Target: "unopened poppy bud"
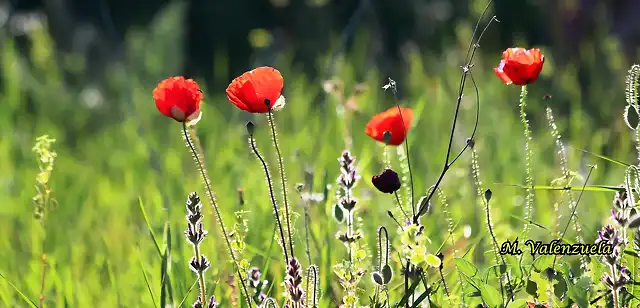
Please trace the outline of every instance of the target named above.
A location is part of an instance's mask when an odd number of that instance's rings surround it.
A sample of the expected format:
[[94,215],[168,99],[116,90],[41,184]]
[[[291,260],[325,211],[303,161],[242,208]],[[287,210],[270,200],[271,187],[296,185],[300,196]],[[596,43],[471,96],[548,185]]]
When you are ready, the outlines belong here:
[[248,134],[252,136],[254,133],[255,129],[255,125],[252,121],[248,121],[250,122],[247,122],[246,127]]
[[467,140],[466,138],[466,143],[467,143],[469,147],[473,149],[475,145],[475,140],[472,138],[468,138]]
[[372,182],[375,187],[380,191],[384,193],[388,193],[390,194],[395,192],[401,187],[401,183],[398,174],[394,171],[390,169],[385,169],[382,173],[378,175],[374,175],[372,178]]
[[487,202],[489,202],[491,200],[492,196],[492,191],[489,189],[487,189],[484,194],[484,196]]
[[384,143],[388,145],[389,144],[390,144],[392,136],[392,133],[389,131],[385,131],[383,135],[384,141]]

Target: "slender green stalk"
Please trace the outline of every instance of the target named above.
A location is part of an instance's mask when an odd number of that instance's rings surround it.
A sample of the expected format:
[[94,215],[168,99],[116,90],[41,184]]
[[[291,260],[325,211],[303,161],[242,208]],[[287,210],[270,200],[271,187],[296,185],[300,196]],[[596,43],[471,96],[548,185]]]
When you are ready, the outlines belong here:
[[52,191],[49,182],[54,166],[57,153],[51,149],[56,140],[49,138],[46,134],[37,138],[32,150],[36,153],[39,170],[36,180],[36,195],[32,198],[35,205],[35,216],[39,223],[42,229],[41,250],[41,259],[42,269],[40,283],[40,290],[39,303],[41,308],[45,308],[45,297],[47,262],[47,255],[45,249],[47,236],[46,223],[46,219],[50,209],[56,202],[52,195]]
[[274,215],[276,219],[276,224],[280,234],[282,247],[285,258],[285,265],[289,259],[287,251],[286,240],[279,214],[278,207],[275,196],[272,182],[271,177],[268,166],[266,162],[257,149],[255,139],[251,131],[248,133],[250,134],[249,138],[250,146],[252,150],[261,163],[266,176],[267,184],[268,182],[269,192],[274,211]]
[[[209,178],[207,174],[206,169],[201,159],[203,151],[199,146],[197,151],[193,144],[192,138],[196,140],[198,145],[200,145],[194,126],[191,127],[190,131],[187,131],[187,127],[185,122],[183,122],[183,135],[186,141],[188,147],[191,151],[193,158],[200,173],[206,189],[206,193],[213,208],[218,222],[229,253],[236,268],[237,275],[242,285],[243,291],[245,294],[245,298],[249,306],[252,307],[252,303],[245,283],[242,275],[239,271],[240,267],[233,251],[230,240],[217,203],[211,187]],[[202,299],[206,301],[206,298]]]
[[[546,109],[546,115],[552,136],[554,137],[558,156],[560,160],[561,171],[565,180],[566,187],[570,187],[572,175],[570,173],[564,143],[563,145],[562,139],[554,119],[552,109],[548,106]],[[576,236],[577,243],[585,243],[581,235],[581,229],[578,220],[577,215],[574,215],[572,220]],[[562,190],[561,196],[567,195],[568,199],[569,209],[572,210],[576,205],[575,199],[572,190]],[[580,259],[581,268],[586,269],[588,264],[586,256],[582,255],[581,254]],[[557,202],[554,209],[556,212],[556,228],[555,232],[558,232],[558,226],[559,224]]]
[[531,218],[534,200],[532,167],[532,153],[531,142],[532,140],[530,126],[526,116],[525,107],[526,109],[527,90],[527,86],[523,85],[521,88],[520,101],[520,114],[521,122],[524,126],[525,148],[526,172],[526,192],[524,220],[525,220],[524,227],[521,238],[527,238],[528,232],[530,228],[529,221]]
[[291,258],[294,258],[294,253],[292,232],[291,223],[291,216],[287,194],[286,177],[285,173],[283,160],[281,152],[278,143],[276,130],[272,111],[270,109],[267,114],[268,120],[271,130],[273,143],[276,150],[278,161],[278,168],[280,173],[282,189],[283,196],[284,212],[284,217],[287,228],[287,233],[289,242]]
[[[198,276],[198,281],[200,294],[200,298],[201,298],[204,303],[207,299],[206,294],[206,288],[204,275],[204,271],[200,270],[199,270],[197,274]],[[196,258],[196,260],[201,260],[201,251],[200,253],[199,245],[194,245],[194,254]]]

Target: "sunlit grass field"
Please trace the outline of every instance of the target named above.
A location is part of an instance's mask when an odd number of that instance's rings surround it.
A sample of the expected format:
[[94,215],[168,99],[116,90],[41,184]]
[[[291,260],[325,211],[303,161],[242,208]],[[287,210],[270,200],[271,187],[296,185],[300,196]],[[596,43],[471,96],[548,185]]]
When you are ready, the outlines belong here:
[[[81,57],[56,58],[44,29],[32,33],[30,53],[21,53],[11,41],[5,39],[0,50],[2,84],[0,102],[0,307],[29,307],[31,301],[39,306],[42,289],[47,307],[150,307],[165,304],[190,306],[197,296],[196,277],[187,264],[194,252],[185,239],[185,201],[189,192],[197,192],[205,201],[204,224],[209,233],[200,248],[213,264],[206,274],[207,290],[224,307],[245,304],[237,287],[229,287],[234,272],[200,178],[181,135],[181,125],[159,114],[150,95],[157,81],[178,73],[180,54],[174,42],[180,39],[180,31],[166,31],[177,27],[177,7],[164,12],[150,28],[131,33],[126,42],[126,60],[110,67],[105,87],[98,91],[82,81],[86,73]],[[323,104],[317,101],[325,80],[311,80],[290,64],[288,54],[280,54],[273,65],[284,75],[287,106],[274,114],[287,175],[288,191],[294,213],[296,253],[305,268],[310,265],[305,256],[306,248],[319,269],[320,307],[337,307],[343,296],[332,266],[346,258],[347,250],[334,234],[343,228],[332,216],[339,166],[337,159],[345,148],[345,133],[352,138],[357,169],[362,178],[355,191],[367,255],[368,271],[361,284],[360,305],[367,305],[375,287],[369,275],[377,263],[376,228],[386,225],[392,243],[398,245],[400,234],[387,212],[396,208],[395,197],[375,191],[370,179],[383,168],[384,147],[364,134],[364,128],[371,116],[394,105],[392,94],[382,89],[388,79],[358,61],[362,48],[338,58],[335,79],[343,82],[347,99],[356,85],[365,84],[367,89],[355,97],[358,109],[348,127],[336,97],[329,94]],[[238,210],[247,224],[245,259],[261,270],[270,283],[267,296],[282,299],[284,273],[283,256],[275,238],[275,224],[263,169],[249,148],[245,124],[249,119],[256,124],[255,140],[277,176],[277,164],[265,115],[242,113],[229,103],[222,88],[204,88],[203,118],[196,126],[209,174],[226,226],[233,227]],[[625,167],[587,153],[583,149],[631,164],[637,164],[634,137],[623,121],[625,77],[628,68],[620,67],[617,88],[590,89],[604,99],[601,113],[610,117],[610,125],[599,129],[581,107],[581,95],[572,71],[554,71],[553,53],[546,53],[547,60],[539,81],[529,86],[528,110],[533,132],[533,176],[535,185],[549,185],[562,174],[552,134],[545,119],[545,106],[554,109],[554,97],[573,97],[569,114],[554,113],[565,145],[570,170],[581,174],[572,183],[576,200],[592,165],[597,165],[590,176],[587,185],[618,185],[624,182]],[[525,190],[508,184],[525,184],[525,146],[518,110],[519,87],[503,85],[492,72],[501,55],[489,55],[481,54],[472,71],[479,90],[480,116],[475,142],[481,182],[494,193],[490,203],[495,234],[498,241],[513,240],[523,228]],[[421,57],[417,51],[409,55],[410,64],[400,105],[414,109],[414,122],[408,137],[416,198],[425,195],[438,176],[444,162],[454,111],[458,84],[472,25],[459,31],[459,47],[442,58]],[[446,208],[436,199],[430,212],[420,220],[431,243],[426,246],[430,252],[444,251],[444,269],[450,287],[468,303],[481,304],[481,297],[460,291],[452,249],[483,271],[494,264],[484,213],[472,176],[470,152],[465,152],[445,177],[441,187],[449,202]],[[571,213],[561,191],[536,190],[532,220],[544,228],[533,226],[528,238],[550,242],[565,226]],[[52,146],[57,155],[49,183],[56,201],[42,226],[33,214],[38,160],[32,149],[37,137],[45,134],[57,140]],[[585,191],[579,201],[577,215],[585,242],[592,243],[609,218],[614,193],[610,191]],[[477,104],[472,86],[467,85],[452,151],[459,152],[472,132]],[[295,189],[298,182],[327,198],[310,206],[310,247],[306,246],[302,203]],[[402,278],[398,256],[391,256],[394,278],[389,285],[394,303],[402,297]],[[426,275],[429,283],[437,284],[441,275],[431,268]],[[64,83],[62,69],[72,71],[75,87]],[[447,307],[445,296],[440,289],[432,301]],[[396,170],[400,170],[395,147],[388,149]],[[578,256],[560,258],[578,269]],[[445,210],[450,213],[454,227],[451,240]],[[604,286],[596,279],[590,300]],[[533,300],[533,296],[521,291],[516,298]],[[42,252],[46,253],[46,274],[43,279]],[[575,241],[576,233],[570,228],[566,238]],[[235,76],[216,75],[217,79],[231,81]],[[218,65],[225,66],[224,56],[217,56]],[[366,72],[363,79],[356,79],[356,72]],[[402,198],[409,199],[403,183]]]

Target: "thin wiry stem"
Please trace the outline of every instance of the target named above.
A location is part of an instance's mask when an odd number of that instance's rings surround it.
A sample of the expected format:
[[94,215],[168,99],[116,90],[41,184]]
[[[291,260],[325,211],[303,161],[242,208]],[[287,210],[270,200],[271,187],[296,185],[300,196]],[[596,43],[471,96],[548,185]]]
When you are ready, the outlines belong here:
[[[402,124],[404,136],[405,136],[404,140],[404,144],[410,180],[411,205],[412,215],[413,218],[416,214],[415,212],[414,189],[414,184],[412,172],[410,159],[410,155],[408,141],[408,131],[405,125],[404,116],[403,118],[402,112],[397,96],[397,89],[395,81],[389,78],[389,83],[395,102],[397,108],[399,113]],[[402,204],[398,205],[402,208]]]
[[[560,160],[561,171],[566,182],[565,187],[570,186],[570,180],[571,176],[568,165],[568,161],[564,145],[553,116],[552,108],[548,107],[546,109],[546,114],[551,133],[555,140],[557,153]],[[573,224],[576,235],[577,243],[585,243],[580,233],[581,231],[577,216],[573,216]],[[561,196],[568,195],[569,209],[573,209],[576,204],[572,190],[562,190]],[[586,256],[582,255],[580,257],[581,268],[586,269],[587,263]],[[556,230],[559,223],[559,219],[556,219]],[[556,207],[556,213],[559,211]]]
[[[453,231],[454,231],[454,226],[452,217],[450,212],[447,207],[449,207],[446,196],[442,190],[442,189],[438,188],[438,196],[440,199],[443,207],[443,211],[445,215],[448,225],[447,229],[449,233],[449,237],[451,238],[452,256],[453,258],[457,258],[457,250],[455,246],[456,242]],[[462,290],[465,286],[464,280],[462,278],[459,283]],[[459,276],[462,277],[462,273],[459,268],[456,267]],[[442,277],[443,282],[445,282],[445,292],[446,290],[446,282],[442,274],[442,270],[440,270]],[[461,297],[463,305],[465,301],[464,294]]]
[[256,146],[254,137],[251,133],[249,136],[250,145],[252,150],[261,163],[267,179],[271,201],[274,211],[274,215],[276,219],[276,224],[279,230],[281,239],[282,247],[285,258],[285,264],[289,259],[287,251],[286,240],[281,222],[276,199],[274,193],[274,191],[270,173],[266,162],[260,154]]
[[[593,171],[597,166],[595,165],[591,165],[588,174],[583,184],[582,189],[580,193],[576,202],[576,204],[573,208],[571,215],[561,235],[560,240],[564,239],[565,236],[570,224],[571,224],[571,221],[575,214],[579,203],[585,190],[585,188],[588,182]],[[557,255],[556,256],[555,254],[553,263],[552,268],[554,268],[556,263]]]
[[[284,165],[282,156],[277,140],[277,135],[272,111],[269,107],[269,110],[267,114],[268,120],[271,130],[273,142],[277,155],[282,188],[284,209],[284,216],[287,228],[287,233],[289,241],[290,250],[291,258],[294,258],[294,253],[292,232],[291,225],[291,217],[289,205],[287,197],[286,175],[285,174]],[[270,106],[269,104],[266,105]]]
[[[477,151],[472,147],[471,152],[472,157],[471,161],[472,165],[472,175],[474,179],[478,197],[482,200],[484,206],[483,208],[485,212],[487,228],[491,238],[494,255],[496,263],[500,264],[506,268],[506,262],[503,255],[499,253],[499,247],[497,239],[493,229],[493,224],[491,216],[491,211],[489,203],[490,195],[490,191],[483,192],[482,182],[480,179]],[[514,301],[514,295],[509,273],[506,273],[507,283],[507,291],[510,296],[506,303],[508,306],[509,299]],[[501,290],[504,289],[502,281],[500,281]]]
[[308,206],[304,208],[304,212],[305,236],[305,240],[306,248],[305,250],[309,264],[313,263],[312,262],[311,252],[310,241],[310,234],[309,236],[310,230],[309,232],[310,218]]
[[[465,60],[465,64],[462,68],[462,72],[457,99],[455,112],[445,159],[444,165],[434,187],[438,188],[445,175],[452,165],[462,154],[469,146],[468,142],[450,163],[449,159],[451,156],[451,150],[453,143],[453,139],[458,118],[465,84],[468,75],[471,76],[471,68],[473,59],[482,37],[488,28],[492,21],[498,21],[494,15],[479,36],[475,43],[473,39],[478,31],[480,24],[492,1],[489,1],[481,14],[472,34],[472,38],[467,51],[467,55]],[[420,216],[424,214],[427,206],[422,206],[413,218],[413,222],[417,224]],[[477,114],[472,135],[471,135],[470,139],[474,139],[480,117]],[[473,82],[476,94],[477,110],[479,110],[480,100],[479,94],[476,83]],[[435,189],[427,196],[426,205],[431,200],[436,190]]]
[[[216,217],[218,221],[229,253],[235,266],[238,277],[242,285],[243,291],[249,307],[252,307],[252,303],[246,286],[238,263],[232,248],[231,243],[218,206],[211,188],[210,182],[206,172],[205,166],[201,163],[199,152],[194,147],[191,141],[191,138],[187,129],[186,122],[183,122],[183,134],[187,144],[191,151],[197,166],[200,172],[206,188],[207,197],[208,197],[214,210]],[[194,135],[197,136],[195,133],[194,131]]]

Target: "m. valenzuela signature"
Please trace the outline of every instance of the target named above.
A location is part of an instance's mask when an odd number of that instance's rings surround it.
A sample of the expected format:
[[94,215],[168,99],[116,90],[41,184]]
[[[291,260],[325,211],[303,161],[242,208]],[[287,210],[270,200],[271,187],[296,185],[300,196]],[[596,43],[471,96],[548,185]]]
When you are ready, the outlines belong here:
[[[541,241],[534,241],[529,239],[523,244],[529,247],[531,254],[536,255],[609,255],[613,253],[613,246],[602,241],[597,244],[571,244],[563,243],[558,239],[552,241],[548,243],[544,243]],[[503,255],[509,254],[512,255],[519,255],[523,252],[518,247],[518,237],[513,242],[505,241],[500,247],[499,253]]]

